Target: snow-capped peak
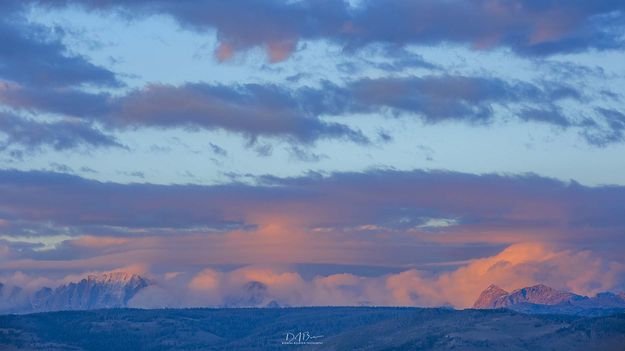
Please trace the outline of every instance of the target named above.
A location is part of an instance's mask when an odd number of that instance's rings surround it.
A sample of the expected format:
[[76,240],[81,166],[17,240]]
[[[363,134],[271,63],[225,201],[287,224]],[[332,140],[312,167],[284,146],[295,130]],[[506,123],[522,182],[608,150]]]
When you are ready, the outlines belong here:
[[87,276],[87,281],[91,281],[102,284],[120,284],[124,285],[137,280],[146,280],[140,276],[136,274],[123,271],[116,271],[114,272],[109,272],[97,274],[92,274]]

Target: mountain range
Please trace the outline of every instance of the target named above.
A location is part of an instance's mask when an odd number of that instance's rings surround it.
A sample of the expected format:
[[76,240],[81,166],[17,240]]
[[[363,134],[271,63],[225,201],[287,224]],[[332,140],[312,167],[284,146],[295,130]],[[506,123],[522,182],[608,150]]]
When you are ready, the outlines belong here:
[[[90,275],[79,281],[61,285],[55,288],[45,287],[30,293],[18,286],[6,286],[0,282],[0,313],[26,313],[71,310],[85,310],[132,307],[129,303],[139,292],[148,287],[156,284],[154,281],[133,273],[120,271]],[[222,307],[282,307],[286,306],[270,298],[267,285],[257,281],[250,281],[243,285],[237,292],[225,297]]]
[[[120,271],[89,275],[80,281],[67,283],[54,288],[44,287],[34,292],[29,292],[17,286],[8,286],[0,283],[0,313],[25,313],[70,310],[86,310],[130,307],[129,303],[140,291],[156,283],[137,274]],[[543,284],[522,288],[509,292],[495,285],[491,285],[483,291],[473,305],[473,309],[496,309],[503,308],[530,314],[561,314],[595,316],[625,312],[625,293],[602,292],[593,297],[589,297],[555,289]],[[225,297],[222,305],[217,307],[284,307],[284,304],[272,299],[265,284],[255,281],[250,281],[243,285],[237,292]]]
[[14,286],[9,289],[0,282],[0,312],[9,313],[20,313],[71,310],[86,310],[108,308],[118,308],[127,307],[129,301],[141,290],[151,284],[149,280],[136,274],[124,272],[110,272],[94,275],[90,275],[79,281],[61,285],[55,288],[44,287],[30,294],[20,287]]
[[475,302],[472,308],[479,309],[491,309],[504,308],[526,313],[548,313],[567,314],[600,315],[612,313],[612,311],[619,312],[625,311],[625,293],[616,294],[611,292],[602,292],[593,297],[589,297],[555,289],[542,284],[522,288],[508,292],[495,285],[491,285],[483,291]]

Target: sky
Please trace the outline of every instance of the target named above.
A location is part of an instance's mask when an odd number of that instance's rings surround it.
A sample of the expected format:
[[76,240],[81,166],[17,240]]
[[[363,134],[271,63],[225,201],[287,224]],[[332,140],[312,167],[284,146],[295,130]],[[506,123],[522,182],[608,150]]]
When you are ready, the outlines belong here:
[[158,284],[132,302],[139,307],[220,305],[249,281],[263,282],[274,299],[290,305],[355,305],[359,304],[468,307],[490,283],[509,290],[540,283],[582,294],[625,290],[625,3],[615,0],[443,0],[256,0],[205,1],[127,0],[9,0],[0,2],[0,282],[33,290],[74,280],[91,273],[124,270],[142,274]]

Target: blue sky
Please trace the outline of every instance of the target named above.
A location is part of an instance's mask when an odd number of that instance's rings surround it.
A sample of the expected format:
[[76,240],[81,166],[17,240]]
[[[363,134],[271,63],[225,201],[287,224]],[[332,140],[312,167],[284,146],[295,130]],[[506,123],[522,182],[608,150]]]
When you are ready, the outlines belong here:
[[[434,124],[425,123],[414,113],[401,113],[395,117],[392,112],[352,113],[321,117],[359,128],[373,141],[369,146],[335,140],[324,140],[302,147],[274,138],[262,138],[252,148],[246,137],[221,130],[187,131],[183,128],[145,128],[115,132],[116,136],[126,148],[41,150],[19,160],[3,157],[2,164],[6,167],[28,170],[37,169],[59,170],[61,165],[84,177],[122,182],[193,183],[213,184],[230,180],[223,173],[262,175],[295,176],[308,172],[361,171],[373,168],[450,170],[473,173],[518,173],[529,172],[565,180],[573,179],[588,185],[623,184],[623,143],[616,142],[605,145],[591,145],[584,140],[578,128],[564,128],[545,123],[519,121],[501,106],[495,110],[493,121],[483,124],[446,123]],[[620,97],[623,93],[623,51],[616,49],[598,52],[566,53],[545,57],[519,57],[506,48],[475,51],[466,45],[442,44],[437,46],[409,45],[401,53],[387,54],[381,44],[372,44],[358,52],[346,54],[341,46],[320,40],[300,42],[297,49],[288,60],[271,64],[259,47],[243,51],[227,62],[220,62],[212,55],[218,43],[214,29],[201,32],[187,30],[166,15],[132,18],[113,12],[88,12],[76,7],[53,9],[35,7],[26,13],[28,20],[63,33],[59,38],[71,52],[115,73],[125,86],[106,90],[116,95],[151,84],[181,85],[190,82],[229,84],[264,83],[284,84],[289,87],[314,86],[324,79],[338,84],[359,78],[422,76],[433,74],[454,74],[533,82],[544,80],[574,84],[587,97],[581,102],[563,101],[562,108],[572,118],[595,114],[591,107],[600,106],[618,108],[622,102],[618,99],[601,97],[601,91],[608,91]],[[409,67],[392,70],[376,67],[376,63],[391,63],[404,60]],[[217,154],[211,144],[227,151],[227,155]],[[388,142],[376,136],[381,132],[392,138]],[[413,61],[423,61],[436,68],[423,67]],[[574,69],[585,72],[582,76],[569,72]]]

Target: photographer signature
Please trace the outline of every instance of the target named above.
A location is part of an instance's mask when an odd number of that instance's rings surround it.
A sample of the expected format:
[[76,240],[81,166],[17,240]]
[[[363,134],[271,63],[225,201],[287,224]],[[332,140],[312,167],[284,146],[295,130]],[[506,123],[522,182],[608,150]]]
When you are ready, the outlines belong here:
[[323,337],[323,335],[311,335],[309,331],[304,331],[296,333],[292,332],[286,332],[285,338],[282,342],[283,345],[319,345],[324,343],[317,340]]

